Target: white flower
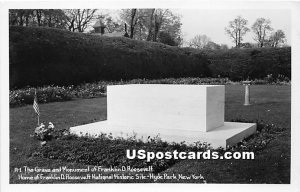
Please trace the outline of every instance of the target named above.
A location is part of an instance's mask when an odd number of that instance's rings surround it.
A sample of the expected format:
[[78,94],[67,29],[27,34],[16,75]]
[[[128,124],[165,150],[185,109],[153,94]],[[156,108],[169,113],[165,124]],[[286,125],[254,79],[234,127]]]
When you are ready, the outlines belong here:
[[44,130],[45,126],[42,122],[40,125],[41,126],[36,127],[35,132],[36,133],[40,132]]
[[49,122],[48,128],[50,129],[54,129],[54,126],[52,122]]
[[48,142],[44,141],[42,143],[41,141],[41,146],[47,145],[45,144]]
[[64,131],[63,134],[64,136],[69,135],[69,132],[68,131]]

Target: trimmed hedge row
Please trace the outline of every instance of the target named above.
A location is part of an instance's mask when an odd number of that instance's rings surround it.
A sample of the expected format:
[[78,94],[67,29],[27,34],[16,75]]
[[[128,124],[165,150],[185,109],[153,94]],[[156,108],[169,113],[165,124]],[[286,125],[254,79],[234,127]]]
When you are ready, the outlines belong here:
[[74,85],[86,82],[94,82],[102,80],[114,81],[135,79],[140,78],[153,79],[168,78],[191,77],[226,77],[234,81],[244,80],[249,77],[251,79],[262,79],[271,74],[273,78],[291,79],[291,48],[232,49],[228,50],[200,51],[190,48],[184,48],[174,47],[152,42],[138,41],[122,37],[104,37],[79,33],[74,33],[63,30],[37,27],[27,27],[11,26],[9,31],[10,35],[9,41],[10,65],[10,87],[15,88],[27,86],[58,85]]
[[191,50],[174,47],[158,43],[138,41],[122,37],[102,37],[94,35],[78,33],[74,33],[63,30],[47,28],[10,26],[10,87],[35,86],[50,84],[60,85],[77,84],[85,82],[92,82],[102,80],[125,80],[137,78],[144,78],[153,79],[171,77],[201,77],[210,76],[208,66],[208,60],[202,53]]
[[291,47],[285,47],[283,48],[265,48],[243,49],[217,50],[205,51],[205,53],[208,57],[211,63],[209,67],[212,74],[212,76],[227,77],[231,80],[236,81],[247,79],[248,77],[251,79],[263,79],[271,76],[274,80],[285,81],[291,78]]

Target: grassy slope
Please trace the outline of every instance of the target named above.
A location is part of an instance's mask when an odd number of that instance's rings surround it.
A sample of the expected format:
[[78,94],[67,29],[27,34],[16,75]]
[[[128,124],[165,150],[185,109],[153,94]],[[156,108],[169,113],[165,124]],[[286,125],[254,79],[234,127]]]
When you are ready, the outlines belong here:
[[[290,179],[290,130],[291,124],[290,120],[291,114],[291,105],[290,101],[291,95],[291,86],[268,86],[264,85],[251,87],[251,96],[253,105],[245,107],[243,105],[243,87],[239,85],[228,85],[226,88],[226,96],[225,121],[237,118],[244,118],[248,120],[254,120],[258,119],[270,123],[274,123],[287,129],[270,143],[262,153],[256,155],[256,159],[252,161],[244,161],[240,160],[236,161],[214,161],[210,160],[206,161],[182,161],[176,164],[164,172],[171,173],[189,173],[202,174],[209,183],[289,183]],[[10,166],[11,170],[10,181],[13,183],[18,183],[17,174],[12,172],[13,168],[23,166],[52,168],[56,168],[63,165],[72,166],[77,168],[86,166],[79,164],[73,164],[57,161],[26,156],[29,151],[40,144],[28,136],[32,133],[36,123],[36,119],[31,105],[23,107],[10,109]],[[67,128],[72,126],[106,119],[106,98],[98,98],[94,99],[76,100],[70,102],[52,103],[40,105],[41,117],[41,121],[46,122],[51,121],[59,129]]]

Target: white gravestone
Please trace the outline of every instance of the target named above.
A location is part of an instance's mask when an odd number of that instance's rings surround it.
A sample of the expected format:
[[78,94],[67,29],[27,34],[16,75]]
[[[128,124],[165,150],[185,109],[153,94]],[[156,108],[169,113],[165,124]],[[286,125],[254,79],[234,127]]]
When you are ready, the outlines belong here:
[[242,123],[224,122],[225,85],[179,85],[157,84],[132,84],[130,85],[116,85],[107,87],[107,120],[100,122],[69,128],[72,134],[83,135],[88,134],[92,136],[102,133],[112,133],[113,136],[129,137],[136,133],[137,138],[146,138],[158,135],[164,140],[171,142],[180,142],[184,141],[191,143],[198,141],[210,143],[214,147],[233,145],[256,131],[256,124],[250,123]]

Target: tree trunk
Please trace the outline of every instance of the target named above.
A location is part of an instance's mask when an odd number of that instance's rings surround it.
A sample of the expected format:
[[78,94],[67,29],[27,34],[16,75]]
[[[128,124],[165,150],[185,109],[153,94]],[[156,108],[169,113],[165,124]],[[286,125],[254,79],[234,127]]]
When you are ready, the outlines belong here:
[[241,44],[241,37],[240,30],[238,30],[238,48],[240,48]]
[[37,18],[38,26],[41,26],[41,15],[42,15],[41,11],[37,10],[36,9],[36,14]]
[[153,41],[156,42],[157,40],[157,36],[159,29],[158,23],[155,23],[155,25],[153,37]]
[[52,19],[50,14],[48,21],[48,27],[52,27]]
[[28,26],[29,24],[29,18],[28,14],[25,18],[25,25]]
[[238,46],[238,41],[237,32],[235,32],[235,39],[236,49]]
[[154,23],[154,28],[153,41],[156,42],[157,40],[158,33],[160,29],[162,22],[162,18],[158,18],[156,14],[155,16]]
[[152,39],[152,33],[153,23],[152,25],[153,21],[153,17],[155,10],[156,9],[152,9],[151,15],[150,18],[149,33],[148,31],[147,41],[151,41]]
[[134,20],[136,13],[136,9],[132,9],[131,17],[130,30],[130,38],[133,39],[134,33],[134,29],[135,25],[134,24]]
[[19,25],[22,26],[23,26],[23,22],[24,24],[23,19],[23,13],[20,14],[20,18]]

